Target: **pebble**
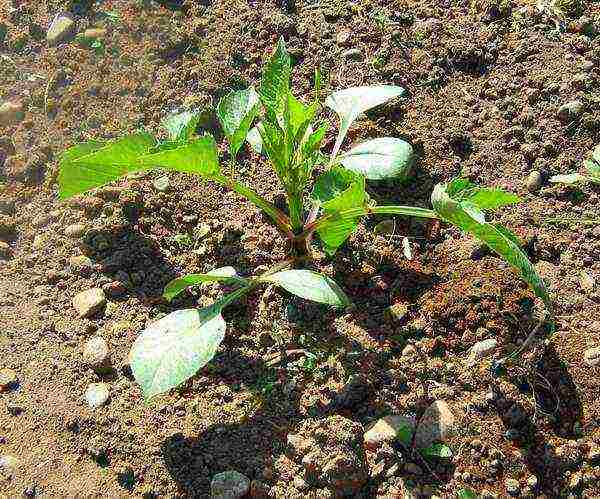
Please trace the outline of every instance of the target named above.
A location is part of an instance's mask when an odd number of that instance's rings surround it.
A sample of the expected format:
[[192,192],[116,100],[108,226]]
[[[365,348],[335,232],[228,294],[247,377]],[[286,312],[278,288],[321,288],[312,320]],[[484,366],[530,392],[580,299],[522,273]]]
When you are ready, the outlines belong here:
[[342,54],[345,59],[357,60],[361,60],[363,56],[363,54],[361,50],[357,48],[353,48],[345,51]]
[[491,354],[497,346],[497,340],[492,338],[481,341],[472,346],[469,352],[467,363],[469,365],[474,365],[478,360],[483,358]]
[[87,388],[85,394],[85,399],[87,403],[90,408],[94,409],[98,408],[102,406],[107,402],[109,397],[109,393],[108,386],[104,383],[91,383]]
[[170,181],[168,176],[164,175],[165,176],[158,177],[153,180],[153,185],[156,190],[160,192],[167,192],[169,189],[170,185]]
[[394,440],[398,437],[404,444],[410,445],[415,428],[415,419],[401,415],[391,415],[379,419],[364,435],[364,441],[366,446],[370,448],[375,448],[385,442]]
[[12,255],[12,249],[9,244],[3,241],[0,241],[0,257],[5,258],[10,258]]
[[16,372],[13,370],[8,368],[0,369],[0,391],[10,390],[14,386],[16,385],[18,380]]
[[415,445],[419,448],[426,448],[435,442],[440,441],[444,441],[451,436],[454,429],[455,418],[447,403],[441,400],[436,400],[427,408],[417,427],[415,438]]
[[515,479],[510,479],[510,478],[505,480],[505,485],[507,493],[511,495],[516,495],[518,494],[520,489],[520,485],[518,481]]
[[540,172],[536,170],[532,170],[529,174],[526,180],[526,187],[528,191],[532,193],[538,191],[541,187],[543,182],[543,178]]
[[600,446],[596,445],[591,447],[587,455],[587,459],[589,463],[596,466],[600,464]]
[[102,28],[88,28],[90,29],[86,29],[83,33],[84,38],[89,39],[102,39],[106,36],[107,30]]
[[585,291],[593,291],[596,286],[596,281],[593,275],[591,275],[588,273],[584,271],[583,270],[580,274],[580,280],[579,278],[580,287]]
[[587,366],[591,367],[595,367],[600,365],[600,347],[595,347],[587,349],[584,353],[584,362]]
[[65,230],[65,235],[68,237],[73,238],[77,238],[81,237],[85,234],[86,230],[86,226],[82,224],[72,224],[74,225],[69,225]]
[[85,363],[97,372],[103,372],[109,369],[111,363],[108,345],[104,338],[97,336],[88,340],[85,345],[83,351],[83,359]]
[[127,290],[126,286],[120,281],[116,280],[103,285],[102,289],[108,296],[116,298],[122,296]]
[[94,288],[79,293],[72,299],[73,306],[78,313],[79,317],[84,318],[92,316],[101,310],[106,305],[106,298],[102,289]]
[[351,30],[342,30],[337,33],[336,38],[336,43],[341,46],[345,46],[349,44],[350,40],[351,40],[352,32]]
[[67,13],[58,13],[51,23],[48,29],[46,36],[47,42],[51,45],[55,45],[69,37],[73,33],[74,21],[71,15]]
[[335,395],[334,405],[341,409],[352,409],[364,401],[368,397],[372,390],[372,386],[367,377],[359,374],[352,374],[342,389]]
[[11,102],[7,101],[0,105],[0,127],[7,127],[12,126],[22,121],[24,117],[23,109],[21,103],[17,102]]
[[248,493],[250,486],[250,480],[244,475],[236,471],[233,470],[220,473],[214,476],[211,482],[211,499],[237,499],[242,497]]
[[531,488],[532,489],[536,489],[538,485],[538,479],[535,475],[531,475],[527,480],[527,486]]
[[572,476],[569,481],[569,488],[572,490],[576,490],[583,486],[583,477],[581,472],[575,472]]
[[571,101],[560,106],[558,110],[558,116],[561,121],[566,122],[572,121],[580,117],[584,110],[584,104],[580,101]]
[[90,258],[84,255],[79,255],[70,257],[69,262],[69,266],[73,269],[77,271],[88,271],[93,269],[94,264]]
[[19,460],[15,456],[9,455],[2,455],[0,458],[0,469],[11,475],[16,472],[20,464]]
[[301,491],[306,490],[309,488],[309,484],[302,478],[298,476],[294,478],[293,483],[293,484],[296,489]]

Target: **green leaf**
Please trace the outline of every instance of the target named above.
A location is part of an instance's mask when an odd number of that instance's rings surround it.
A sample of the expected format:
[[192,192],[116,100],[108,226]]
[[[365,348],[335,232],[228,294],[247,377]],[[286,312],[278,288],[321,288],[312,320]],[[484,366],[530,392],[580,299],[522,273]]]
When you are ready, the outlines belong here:
[[[314,186],[311,196],[314,202],[321,207],[326,215],[334,214],[352,208],[364,206],[367,200],[364,177],[342,168],[336,167],[319,176]],[[346,218],[337,218],[318,228],[317,231],[324,244],[325,249],[328,254],[334,253],[358,226],[358,217],[350,217]]]
[[279,285],[289,292],[305,299],[334,306],[345,307],[350,305],[350,301],[343,291],[331,278],[313,271],[305,270],[287,270],[259,278],[261,281],[270,282]]
[[461,489],[457,491],[457,499],[477,499],[478,497],[476,493],[470,489]]
[[431,457],[443,459],[450,459],[453,457],[453,453],[450,447],[444,444],[440,443],[433,443],[430,447],[421,450],[421,454],[425,457]]
[[413,149],[411,145],[404,141],[396,138],[385,137],[371,140],[363,143],[353,148],[347,153],[341,156],[340,162],[348,170],[364,175],[367,179],[378,180],[392,178],[399,178],[404,179],[409,176],[413,162]]
[[149,151],[156,143],[155,139],[147,133],[136,133],[105,144],[94,141],[75,146],[64,153],[61,158],[58,180],[59,184],[59,198],[64,199],[72,196],[106,184],[117,179],[126,174],[145,169],[145,165],[139,163],[138,158]]
[[141,387],[146,398],[165,392],[179,385],[194,375],[213,358],[219,345],[224,338],[226,325],[221,314],[222,305],[217,304],[198,310],[194,309],[180,310],[172,313],[153,323],[142,332],[135,342],[129,355],[130,364],[134,377]]
[[516,204],[520,202],[521,198],[514,194],[510,193],[498,188],[492,188],[480,187],[472,183],[468,179],[460,178],[461,177],[452,180],[448,186],[447,192],[451,197],[463,202],[463,204],[469,203],[474,209],[483,210],[494,210],[501,207]]
[[246,140],[252,149],[258,154],[262,154],[263,148],[263,144],[261,136],[258,128],[260,124],[250,129],[246,137]]
[[217,154],[217,149],[213,136],[206,135],[180,147],[142,156],[138,159],[138,163],[146,168],[158,167],[181,172],[196,174],[207,177],[218,174],[220,170]]
[[380,105],[395,97],[403,95],[405,91],[402,87],[394,86],[382,85],[378,86],[353,87],[336,92],[332,94],[326,99],[325,104],[339,115],[340,125],[338,136],[331,156],[335,158],[348,131],[351,125],[360,114],[370,109]]
[[170,281],[166,286],[163,293],[163,297],[170,301],[186,289],[191,286],[197,285],[208,282],[218,282],[248,284],[248,280],[237,276],[236,270],[232,267],[221,267],[209,272],[205,274],[190,274]]
[[162,121],[161,126],[167,131],[168,135],[169,141],[174,142],[186,142],[190,140],[196,129],[201,117],[201,113],[197,111],[184,111],[184,112],[172,114],[167,117]]
[[506,229],[480,220],[467,205],[467,208],[460,199],[460,190],[458,194],[458,200],[448,194],[448,184],[438,184],[434,189],[431,198],[433,207],[439,217],[474,235],[519,271],[524,279],[531,285],[536,295],[542,299],[549,313],[552,314],[552,305],[545,284],[525,254],[519,246],[517,237]]
[[260,109],[258,96],[253,87],[243,90],[233,91],[221,99],[217,108],[217,115],[221,123],[225,134],[229,141],[229,150],[234,159],[247,136],[250,128]]
[[291,59],[286,49],[284,39],[280,38],[275,51],[266,65],[263,71],[261,82],[258,93],[267,113],[267,116],[272,123],[276,123],[278,116],[282,115],[286,99],[289,93],[291,69]]
[[396,432],[396,439],[403,444],[407,446],[411,446],[413,439],[413,429],[410,425],[401,423]]

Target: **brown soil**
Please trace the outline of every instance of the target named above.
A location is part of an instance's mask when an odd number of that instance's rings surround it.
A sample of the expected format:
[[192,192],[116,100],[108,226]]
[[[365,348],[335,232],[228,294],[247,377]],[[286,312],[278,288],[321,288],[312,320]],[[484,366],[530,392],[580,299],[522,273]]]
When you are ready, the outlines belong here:
[[[0,467],[0,496],[208,496],[213,475],[233,468],[253,480],[251,495],[326,497],[342,491],[315,485],[299,491],[300,458],[290,451],[288,435],[297,433],[310,440],[316,431],[357,433],[385,414],[421,414],[432,400],[445,399],[457,417],[459,430],[449,443],[455,454],[452,462],[426,463],[415,455],[403,457],[425,469],[421,476],[376,474],[373,463],[381,457],[338,436],[335,452],[351,452],[355,470],[368,475],[352,493],[359,497],[398,496],[409,482],[422,494],[451,497],[464,488],[506,496],[505,480],[539,478],[533,495],[599,497],[600,467],[586,456],[600,441],[600,370],[583,363],[583,351],[600,344],[599,288],[581,286],[582,271],[600,281],[599,190],[588,186],[578,190],[546,185],[532,195],[524,186],[530,169],[549,175],[577,170],[593,146],[600,142],[599,39],[578,18],[562,20],[538,13],[530,1],[308,1],[284,2],[232,0],[189,2],[182,12],[146,0],[73,2],[78,33],[89,27],[105,27],[108,33],[99,50],[80,46],[74,39],[49,48],[44,33],[63,2],[1,1],[0,22],[8,31],[0,48],[0,99],[22,103],[25,119],[0,131],[0,173],[5,186],[0,193],[0,239],[7,243],[0,261],[0,367],[15,370],[19,384],[0,394],[0,456],[15,456],[15,468]],[[286,243],[258,211],[232,194],[188,176],[170,174],[170,191],[158,193],[151,182],[160,172],[131,178],[70,203],[58,202],[55,181],[58,155],[68,146],[88,138],[111,138],[142,125],[153,132],[168,111],[213,103],[229,90],[258,82],[262,61],[280,36],[286,38],[296,63],[294,81],[299,95],[308,95],[314,66],[321,65],[329,90],[376,82],[403,85],[409,98],[374,111],[350,131],[350,142],[388,134],[410,140],[420,155],[413,183],[370,185],[371,195],[381,202],[428,206],[432,186],[461,172],[480,183],[504,187],[525,197],[523,203],[496,218],[520,234],[532,259],[549,279],[556,308],[556,332],[537,359],[494,376],[488,360],[472,368],[465,365],[469,348],[485,338],[497,338],[496,359],[517,348],[535,325],[532,293],[506,265],[489,254],[473,255],[474,243],[454,229],[398,218],[396,232],[415,241],[415,259],[403,259],[400,238],[373,235],[376,218],[368,219],[333,259],[318,258],[315,266],[342,284],[357,306],[347,314],[300,301],[276,290],[260,291],[226,310],[227,337],[214,360],[186,385],[145,405],[128,367],[127,354],[137,334],[151,321],[173,310],[212,300],[223,291],[217,288],[167,304],[161,299],[162,286],[175,276],[231,265],[245,275],[283,259]],[[110,298],[106,310],[90,319],[78,319],[70,301],[78,291],[108,285],[127,288],[122,296]],[[282,194],[274,175],[256,155],[247,151],[236,174],[271,200]],[[105,338],[110,346],[114,370],[101,378],[84,365],[81,348],[94,334]],[[102,381],[110,385],[110,403],[94,411],[82,399],[87,384]],[[568,125],[557,119],[557,107],[574,99],[584,102],[586,112]],[[212,228],[195,252],[173,236],[190,233],[201,222]],[[356,403],[334,404],[348,378],[359,373]],[[383,312],[393,303],[406,303],[409,314],[399,323],[388,323]],[[69,267],[70,256],[88,254],[94,265],[82,271]],[[591,2],[582,13],[600,30],[600,4]],[[73,239],[64,234],[66,226],[85,223],[86,235]],[[362,50],[362,61],[349,60],[341,54],[350,47]],[[337,35],[348,29],[348,44],[339,47]],[[505,431],[517,428],[520,436],[509,441]],[[581,486],[569,488],[581,473]],[[394,461],[404,450],[392,448]]]

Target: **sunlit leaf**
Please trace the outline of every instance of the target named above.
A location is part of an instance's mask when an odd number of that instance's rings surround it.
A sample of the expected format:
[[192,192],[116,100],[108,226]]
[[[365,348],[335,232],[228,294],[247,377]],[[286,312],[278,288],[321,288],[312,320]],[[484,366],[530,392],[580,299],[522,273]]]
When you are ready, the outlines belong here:
[[291,59],[286,49],[283,38],[280,38],[275,51],[265,66],[263,72],[261,82],[258,93],[267,113],[267,116],[273,124],[276,122],[278,117],[283,113],[284,103],[289,93],[291,68]]
[[169,115],[168,117],[164,119],[161,125],[168,133],[168,137],[171,142],[186,142],[191,139],[199,122],[201,115],[201,113],[197,111],[182,111],[184,112]]
[[341,156],[340,161],[345,168],[354,172],[364,175],[367,179],[378,180],[391,178],[404,179],[409,177],[413,162],[413,149],[411,145],[401,139],[385,137],[368,141],[360,144]]
[[170,281],[166,286],[163,293],[164,298],[170,301],[176,296],[191,286],[197,285],[208,282],[218,282],[233,283],[248,284],[247,280],[238,276],[236,270],[232,267],[222,267],[204,274],[190,274]]
[[450,459],[453,457],[453,453],[450,447],[444,444],[440,443],[435,443],[427,448],[421,450],[421,454],[425,457],[432,457],[442,459]]
[[250,128],[259,111],[259,98],[253,87],[243,90],[233,91],[221,99],[217,108],[217,114],[225,134],[229,141],[229,147],[231,155],[234,159],[247,136]]
[[261,136],[257,125],[250,129],[246,137],[246,140],[250,146],[256,153],[261,154],[263,151],[263,145]]

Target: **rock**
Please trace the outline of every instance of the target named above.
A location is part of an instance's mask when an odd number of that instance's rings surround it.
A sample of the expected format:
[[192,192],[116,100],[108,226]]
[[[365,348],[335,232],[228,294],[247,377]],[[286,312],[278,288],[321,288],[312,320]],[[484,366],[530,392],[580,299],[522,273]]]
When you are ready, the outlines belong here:
[[578,472],[573,473],[569,481],[569,488],[572,490],[576,490],[582,487],[583,483],[583,477],[582,473],[578,471]]
[[334,404],[337,408],[344,409],[351,409],[362,402],[368,397],[372,390],[371,384],[365,375],[354,374],[349,377],[347,382],[335,396]]
[[416,424],[414,418],[407,417],[402,415],[392,415],[379,419],[364,435],[364,440],[366,447],[374,449],[384,442],[395,440],[397,438],[403,443],[407,445],[411,444]]
[[17,102],[5,102],[0,105],[0,127],[9,127],[14,125],[18,123],[23,120],[24,116],[23,108],[21,103]]
[[219,473],[214,476],[211,482],[211,499],[237,499],[242,497],[248,493],[250,486],[250,480],[244,475],[234,470]]
[[484,340],[477,343],[471,347],[467,361],[467,364],[472,366],[479,360],[491,354],[497,346],[497,339],[490,339]]
[[508,494],[511,495],[515,496],[519,494],[520,489],[520,485],[518,481],[519,480],[511,479],[506,479],[505,482],[505,487]]
[[598,445],[592,445],[587,455],[587,461],[592,465],[596,466],[600,465],[600,446]]
[[564,104],[559,107],[558,112],[558,116],[561,121],[565,122],[569,122],[579,118],[583,113],[585,108],[583,102],[575,100]]
[[107,402],[109,397],[109,393],[108,386],[104,383],[92,383],[87,387],[85,394],[85,399],[87,403],[90,408],[94,409],[98,408],[102,406]]
[[79,317],[84,318],[92,316],[101,310],[106,305],[106,299],[103,290],[98,288],[93,288],[79,293],[72,299],[73,306],[78,313]]
[[20,465],[19,459],[14,456],[5,454],[0,456],[0,470],[4,471],[6,474],[11,475],[15,473],[18,469]]
[[385,318],[390,322],[395,323],[400,322],[407,317],[408,313],[408,306],[403,303],[396,303],[386,309],[384,313]]
[[33,250],[40,250],[44,248],[50,239],[51,239],[50,234],[46,233],[40,233],[42,234],[37,234],[34,238],[32,245]]
[[595,347],[587,349],[584,353],[584,362],[587,366],[591,367],[595,367],[600,365],[600,347]]
[[596,281],[594,276],[584,271],[581,271],[580,276],[579,283],[582,290],[589,292],[593,291],[596,286]]
[[85,234],[86,230],[86,226],[82,224],[73,224],[66,227],[64,232],[67,237],[75,239],[81,237]]
[[16,372],[13,370],[8,368],[0,369],[0,392],[9,390],[16,385],[18,380]]
[[415,446],[419,448],[426,448],[435,442],[444,441],[452,435],[454,428],[455,418],[447,403],[441,400],[436,400],[427,408],[418,424],[415,436]]
[[293,483],[293,484],[296,489],[301,491],[306,490],[309,488],[309,484],[301,477],[298,476],[294,478]]
[[357,60],[362,60],[363,56],[363,54],[361,50],[357,48],[353,48],[347,50],[343,52],[342,56],[346,59],[354,60],[359,61]]
[[46,36],[47,41],[49,45],[55,45],[69,37],[73,33],[74,21],[71,15],[67,13],[60,13],[55,16],[48,29]]
[[80,272],[89,271],[93,269],[94,264],[90,258],[84,255],[79,255],[70,257],[69,262],[69,266],[74,270]]
[[104,39],[108,30],[101,28],[88,28],[90,29],[86,29],[83,33],[83,37],[87,39],[93,40],[98,39]]
[[0,241],[0,257],[6,259],[10,258],[12,255],[12,249],[9,244],[2,241]]
[[533,193],[539,190],[543,183],[543,178],[541,173],[536,170],[532,170],[529,174],[526,180],[526,187],[529,192]]
[[169,190],[170,184],[169,176],[165,175],[155,178],[153,181],[153,185],[156,190],[160,192],[166,192]]
[[12,217],[5,215],[0,215],[0,238],[4,238],[9,239],[13,237],[15,233],[16,229],[16,225],[15,221]]
[[88,340],[85,345],[83,351],[83,360],[87,365],[97,372],[105,372],[110,369],[111,363],[109,349],[106,341],[101,337],[97,336]]
[[113,281],[103,285],[102,288],[106,295],[116,298],[121,296],[126,293],[127,290],[126,285],[119,281]]
[[532,476],[529,476],[526,482],[528,487],[529,487],[533,490],[535,490],[537,488],[538,484],[538,478],[534,475],[530,475]]
[[349,43],[351,39],[352,35],[352,31],[350,30],[342,29],[344,30],[339,31],[336,36],[336,43],[341,46],[347,46]]

